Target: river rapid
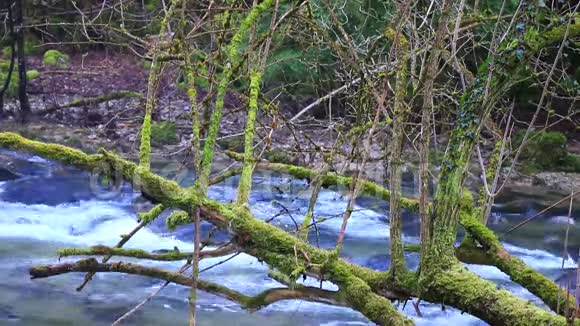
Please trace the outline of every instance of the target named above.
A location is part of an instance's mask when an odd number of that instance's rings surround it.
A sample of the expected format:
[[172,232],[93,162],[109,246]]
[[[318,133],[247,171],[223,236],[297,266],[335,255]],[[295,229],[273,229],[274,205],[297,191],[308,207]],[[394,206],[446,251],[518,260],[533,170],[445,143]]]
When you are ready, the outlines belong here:
[[[45,279],[29,280],[28,267],[38,264],[57,263],[56,249],[64,247],[102,245],[115,246],[121,234],[127,233],[137,225],[136,213],[151,206],[127,185],[113,192],[101,189],[90,174],[33,156],[9,151],[0,151],[0,168],[9,161],[11,171],[17,174],[0,182],[0,274],[0,325],[108,325],[158,288],[162,282],[144,277],[107,273],[98,274],[81,293],[74,290],[82,282],[83,274],[71,274]],[[372,325],[360,314],[350,309],[297,301],[278,302],[256,313],[247,313],[236,304],[201,291],[198,296],[199,325]],[[527,226],[503,238],[508,250],[553,279],[561,277],[561,267],[572,268],[576,266],[580,237],[580,228],[566,217],[568,209],[560,208],[542,216]],[[344,259],[379,270],[388,269],[388,204],[369,198],[360,198],[349,223],[343,253]],[[293,180],[285,176],[257,173],[250,206],[256,216],[266,219],[279,215],[271,222],[281,227],[290,229],[300,223],[307,209],[310,193],[305,182]],[[228,286],[250,295],[281,284],[267,277],[268,267],[249,255],[240,254],[230,260],[201,274],[202,278]],[[127,321],[125,325],[186,325],[188,288],[171,284]],[[499,199],[493,211],[493,228],[500,232],[543,209],[548,195],[538,188],[534,196],[511,192]],[[183,251],[192,250],[193,229],[189,226],[171,232],[165,227],[165,214],[130,240],[125,247],[153,250],[178,248]],[[328,219],[318,225],[318,234],[312,232],[310,241],[323,247],[333,247],[347,201],[339,191],[323,190],[316,206],[315,217]],[[420,307],[423,317],[419,317],[410,303],[398,306],[419,325],[487,325],[476,318],[451,308],[422,302]],[[469,269],[526,299],[541,305],[539,300],[494,267],[467,265]],[[209,194],[214,199],[229,203],[235,196],[236,179],[232,178],[223,183],[212,187]],[[403,230],[405,243],[418,243],[419,217],[405,213]],[[165,163],[154,168],[164,175],[177,176],[183,185],[190,185],[194,178],[189,171],[179,171]],[[177,270],[183,262],[163,262],[143,261],[148,265]],[[570,254],[562,255],[566,227],[569,232]],[[417,254],[407,254],[408,268],[417,268]],[[201,261],[201,269],[223,260],[223,257]],[[324,288],[333,289],[335,285],[324,283]],[[306,279],[306,283],[316,285],[315,280]],[[572,216],[580,216],[580,211],[575,209]],[[217,238],[225,239],[227,235],[218,233]],[[210,225],[203,225],[206,234]]]

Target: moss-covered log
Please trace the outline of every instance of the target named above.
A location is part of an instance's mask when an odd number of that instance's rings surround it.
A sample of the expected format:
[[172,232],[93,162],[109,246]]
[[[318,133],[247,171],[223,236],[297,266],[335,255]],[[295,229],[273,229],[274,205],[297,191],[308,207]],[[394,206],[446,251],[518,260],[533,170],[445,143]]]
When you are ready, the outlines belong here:
[[[467,214],[461,214],[461,223],[469,234],[471,239],[476,241],[482,246],[481,250],[485,253],[487,264],[495,266],[503,272],[510,276],[511,280],[521,285],[540,298],[548,306],[554,311],[561,314],[569,313],[568,318],[575,314],[576,302],[575,297],[567,295],[566,291],[553,281],[525,264],[522,260],[508,253],[494,233],[482,224],[475,216]],[[469,246],[469,240],[461,246]]]
[[[289,164],[279,163],[272,163],[264,161],[257,161],[255,167],[256,169],[288,174],[298,179],[304,179],[312,182],[319,174],[316,170],[310,169]],[[383,187],[374,182],[367,180],[361,180],[361,186],[360,195],[364,196],[375,197],[386,201],[390,200],[391,192]],[[322,187],[326,188],[334,186],[347,190],[352,183],[352,178],[332,173],[328,173],[319,177],[322,177]],[[415,213],[418,211],[418,200],[402,197],[400,203],[401,207]],[[243,161],[243,157],[241,154],[229,151],[225,153],[231,158],[238,161]]]
[[[197,280],[197,288],[201,290],[224,298],[238,303],[245,309],[252,311],[261,309],[273,303],[284,300],[298,299],[313,302],[318,302],[336,305],[344,305],[341,292],[336,292],[324,290],[317,288],[298,285],[292,289],[286,288],[275,288],[266,290],[255,296],[248,296],[236,291],[215,283],[203,280]],[[32,279],[43,278],[75,272],[97,273],[100,272],[112,272],[145,276],[168,281],[172,283],[192,287],[192,279],[180,273],[168,271],[158,268],[142,266],[137,264],[121,262],[113,263],[99,263],[95,258],[91,258],[71,263],[66,263],[51,265],[41,265],[32,267],[29,272]]]
[[41,110],[34,112],[34,115],[40,116],[50,114],[62,109],[72,108],[84,106],[93,105],[112,100],[116,100],[126,98],[143,98],[143,95],[140,93],[132,91],[115,91],[101,96],[76,99],[70,102],[60,105],[53,105]]
[[[127,249],[98,245],[88,248],[67,248],[59,249],[57,252],[60,257],[77,256],[116,256],[161,261],[175,261],[191,259],[193,252],[181,252],[178,250],[174,249],[170,251],[159,253],[152,253],[139,249]],[[210,258],[223,256],[234,253],[237,249],[234,247],[227,246],[225,247],[213,250],[202,251],[200,254],[200,258]]]
[[[204,219],[231,232],[241,250],[265,262],[270,266],[288,275],[296,277],[302,274],[312,275],[337,284],[343,293],[345,303],[380,325],[395,325],[410,324],[409,320],[402,316],[385,297],[393,295],[398,297],[415,296],[435,302],[441,302],[467,311],[489,322],[513,321],[506,315],[513,315],[519,318],[528,315],[530,321],[547,320],[554,325],[562,324],[564,319],[531,304],[523,305],[525,301],[505,291],[500,291],[491,283],[482,280],[477,276],[464,270],[440,269],[437,275],[427,275],[423,277],[425,288],[418,292],[417,276],[410,274],[400,278],[400,284],[388,283],[388,274],[371,270],[345,261],[336,257],[335,253],[313,247],[280,229],[254,217],[245,206],[221,204],[195,192],[182,190],[175,182],[164,179],[138,167],[134,164],[109,153],[89,155],[58,145],[50,145],[31,141],[11,133],[0,133],[0,146],[24,150],[53,159],[69,162],[76,162],[78,166],[92,168],[95,164],[105,162],[126,180],[136,184],[143,193],[155,200],[188,212],[194,207],[199,207]],[[508,303],[516,304],[508,310],[502,306],[503,313],[497,310],[491,310],[490,314],[486,315],[486,304],[495,309],[500,309],[492,303],[495,298],[503,304]],[[433,267],[440,266],[444,260],[433,261]],[[467,291],[472,283],[477,286],[474,291]],[[453,266],[453,261],[448,261],[446,267]],[[480,284],[484,291],[478,294]],[[450,282],[457,277],[457,283]]]
[[[493,325],[528,326],[538,326],[553,325],[569,326],[569,324],[565,318],[539,308],[531,302],[518,297],[507,291],[500,289],[493,283],[482,278],[468,270],[458,262],[445,262],[443,266],[433,261],[429,268],[425,269],[427,275],[423,276],[425,280],[422,284],[425,288],[421,292],[425,295],[421,296],[428,301],[438,302],[455,307],[484,320]],[[580,321],[573,324],[580,325]],[[429,271],[435,271],[432,275]]]

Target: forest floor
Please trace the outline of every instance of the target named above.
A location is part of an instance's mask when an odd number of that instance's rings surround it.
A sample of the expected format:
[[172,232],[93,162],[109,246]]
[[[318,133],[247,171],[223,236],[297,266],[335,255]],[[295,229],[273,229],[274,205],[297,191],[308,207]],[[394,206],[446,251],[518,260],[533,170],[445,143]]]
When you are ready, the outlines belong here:
[[[137,156],[139,135],[144,105],[144,100],[136,98],[123,98],[100,103],[58,110],[48,115],[34,116],[28,124],[21,125],[11,118],[0,121],[0,130],[17,131],[29,137],[60,143],[90,151],[103,147],[133,158]],[[68,68],[43,67],[41,56],[30,56],[28,61],[29,69],[37,69],[41,75],[29,83],[29,97],[33,113],[55,105],[60,106],[78,98],[97,97],[117,91],[132,91],[146,94],[148,71],[145,60],[132,56],[94,51],[87,54],[72,54]],[[270,134],[272,118],[262,115],[257,132],[262,137],[271,136],[271,146],[264,157],[275,157],[280,160],[320,168],[322,161],[319,149],[330,149],[338,135],[330,127],[333,121],[324,121],[308,118],[299,125],[277,122],[275,131]],[[167,66],[158,90],[158,99],[154,114],[154,121],[175,121],[177,140],[174,144],[154,146],[153,159],[163,160],[174,159],[187,162],[191,132],[191,125],[188,118],[189,104],[185,91],[177,86],[178,75],[176,67]],[[221,126],[219,143],[222,149],[241,150],[243,128],[245,124],[245,112],[243,102],[236,94],[231,93],[226,96],[223,121]],[[542,172],[531,177],[517,173],[510,185],[521,188],[533,185],[542,185],[554,191],[566,193],[580,188],[580,175],[555,172]],[[383,144],[387,143],[388,139],[379,139],[372,147],[369,163],[365,169],[367,178],[383,183],[387,178]],[[338,154],[334,169],[345,174],[353,173],[358,167],[348,160],[351,148],[346,144]],[[416,179],[416,150],[410,145],[406,152],[408,163],[406,167],[407,173]],[[574,153],[580,153],[580,140],[573,136],[569,143],[569,150]],[[287,105],[281,109],[281,116],[288,119],[299,110]],[[15,113],[18,109],[18,102],[13,99],[7,99],[5,105],[7,111]],[[479,183],[479,166],[474,162],[471,183]],[[438,135],[438,148],[443,148],[446,136]],[[227,161],[226,156],[222,152],[217,160]],[[203,99],[204,92],[200,91],[199,97]]]

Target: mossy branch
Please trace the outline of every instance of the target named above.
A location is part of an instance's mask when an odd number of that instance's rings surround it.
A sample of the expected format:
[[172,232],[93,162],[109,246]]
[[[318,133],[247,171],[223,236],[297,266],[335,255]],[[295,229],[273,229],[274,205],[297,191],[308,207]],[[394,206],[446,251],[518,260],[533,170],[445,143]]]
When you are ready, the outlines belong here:
[[[279,301],[298,299],[313,302],[318,302],[337,305],[344,305],[340,292],[328,291],[313,287],[299,286],[293,289],[283,288],[275,288],[266,290],[255,296],[248,296],[219,284],[203,280],[197,280],[197,288],[201,290],[224,298],[238,303],[245,309],[252,311],[258,310]],[[153,267],[148,267],[136,264],[123,262],[109,263],[99,263],[95,258],[90,258],[72,263],[64,263],[52,265],[41,265],[32,267],[29,272],[32,279],[43,278],[75,272],[85,272],[90,273],[107,272],[111,272],[145,276],[163,280],[180,285],[191,287],[193,282],[191,278],[179,273]]]
[[[423,293],[423,298],[429,301],[436,301],[445,303],[484,320],[493,325],[502,325],[525,326],[535,325],[570,326],[565,318],[539,308],[531,302],[516,296],[505,290],[498,289],[497,285],[484,279],[468,270],[456,261],[443,267],[436,262],[425,271],[434,271],[434,273],[424,275],[425,279]],[[578,321],[572,325],[580,325]]]
[[261,79],[261,72],[253,71],[250,75],[250,97],[246,125],[244,132],[244,165],[242,171],[238,188],[237,198],[236,200],[238,204],[248,204],[252,183],[252,178],[254,167],[254,153],[255,123],[257,118],[258,106],[258,97],[260,89]]
[[[76,162],[79,166],[92,167],[95,161],[99,163],[106,162],[126,180],[134,183],[148,197],[172,207],[188,211],[195,207],[199,207],[203,218],[220,227],[229,229],[241,250],[260,259],[281,272],[290,275],[296,268],[296,262],[305,267],[306,273],[337,284],[344,295],[344,302],[363,313],[370,319],[381,325],[406,323],[408,321],[394,310],[388,301],[380,297],[393,292],[406,295],[418,296],[417,279],[411,275],[403,278],[399,284],[389,284],[387,274],[354,265],[334,256],[332,252],[316,248],[278,228],[254,217],[249,210],[239,206],[222,204],[197,193],[183,190],[174,182],[155,175],[113,154],[103,151],[99,155],[91,156],[64,146],[45,144],[31,141],[14,134],[0,132],[0,146],[16,149],[21,149],[65,162]],[[502,320],[493,315],[486,317],[482,309],[486,308],[469,301],[472,292],[459,291],[455,288],[434,290],[445,284],[435,282],[438,278],[424,277],[426,281],[419,284],[427,285],[435,291],[421,291],[420,297],[435,302],[442,302],[464,309],[488,321]],[[503,303],[518,300],[515,295],[499,290],[486,288],[485,294],[495,298],[501,298]],[[526,313],[533,312],[533,316],[542,316],[557,324],[561,322],[558,317],[532,305],[524,307]],[[461,289],[470,285],[460,279],[457,286]],[[475,285],[485,281],[473,274]],[[39,275],[46,274],[46,269],[39,268]],[[386,317],[384,312],[393,312],[394,316]],[[475,300],[485,300],[478,296]],[[431,296],[434,292],[439,296]],[[517,309],[523,308],[518,304]],[[505,305],[502,309],[506,313]],[[115,264],[104,264],[108,266]]]
[[251,9],[232,38],[226,50],[226,54],[229,61],[226,65],[219,79],[219,81],[215,107],[211,117],[209,128],[203,150],[203,155],[201,165],[201,170],[197,181],[197,185],[203,194],[207,191],[208,183],[212,165],[214,148],[219,131],[226,92],[229,83],[233,73],[233,68],[238,65],[240,58],[240,49],[242,45],[242,40],[247,34],[250,28],[264,11],[274,5],[276,1],[272,0],[265,0]]
[[[478,218],[469,214],[461,214],[461,224],[469,234],[471,238],[482,246],[481,251],[485,252],[487,259],[487,263],[496,267],[509,276],[511,280],[519,284],[541,299],[543,302],[553,310],[561,314],[569,313],[568,317],[574,315],[576,307],[576,299],[572,296],[568,296],[566,291],[553,281],[527,265],[520,259],[512,255],[506,251],[502,244],[493,232],[480,222]],[[469,246],[469,244],[464,242],[461,246]]]
[[[161,261],[177,261],[191,259],[193,252],[181,252],[176,249],[162,253],[152,253],[139,249],[127,249],[98,245],[88,248],[67,248],[59,249],[57,252],[60,257],[79,256],[89,256],[93,255],[98,256],[116,256]],[[200,259],[219,257],[231,254],[238,250],[235,246],[227,246],[222,248],[200,252]]]
[[[316,170],[289,164],[279,163],[272,163],[264,161],[257,161],[255,168],[259,170],[264,170],[287,174],[299,179],[305,179],[312,182],[319,174]],[[387,201],[391,200],[390,199],[391,192],[383,187],[369,180],[362,180],[360,195],[374,197]],[[333,186],[341,187],[347,189],[352,183],[352,178],[331,173],[321,176],[322,180],[322,187],[327,188]],[[418,212],[418,200],[402,197],[400,203],[402,208],[406,209],[412,212]],[[226,154],[231,158],[238,161],[243,161],[243,156],[238,153],[226,150]]]

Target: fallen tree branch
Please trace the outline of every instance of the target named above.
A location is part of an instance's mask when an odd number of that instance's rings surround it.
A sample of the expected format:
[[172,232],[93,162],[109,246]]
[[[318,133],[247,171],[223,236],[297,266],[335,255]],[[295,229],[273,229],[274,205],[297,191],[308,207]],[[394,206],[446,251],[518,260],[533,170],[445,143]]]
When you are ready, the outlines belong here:
[[[228,229],[234,234],[238,246],[245,252],[256,257],[290,276],[296,269],[296,261],[306,266],[305,270],[317,275],[322,279],[328,280],[345,289],[344,296],[345,303],[364,314],[368,319],[380,325],[411,324],[410,320],[403,316],[383,295],[405,289],[400,296],[409,295],[414,292],[413,284],[399,286],[386,282],[386,274],[356,265],[351,264],[335,256],[329,251],[316,248],[304,242],[276,227],[254,217],[249,210],[240,208],[234,205],[226,205],[210,199],[191,190],[184,190],[176,182],[168,180],[104,150],[100,150],[99,154],[91,155],[63,146],[32,141],[13,133],[0,133],[0,146],[13,149],[28,151],[44,157],[77,166],[88,170],[99,169],[129,182],[147,198],[155,202],[186,211],[190,211],[199,206],[202,218],[222,229]],[[295,248],[307,254],[311,263],[307,263],[303,257],[293,257]],[[324,266],[323,274],[316,266]]]
[[[198,280],[198,289],[238,303],[245,309],[252,311],[258,310],[278,301],[297,299],[306,301],[323,303],[335,305],[345,305],[341,292],[330,291],[317,288],[304,286],[297,284],[293,289],[285,288],[275,288],[266,290],[255,296],[249,296],[221,285],[211,282],[203,280]],[[90,258],[72,263],[65,263],[50,265],[41,265],[32,267],[29,271],[31,279],[43,278],[75,272],[97,273],[102,272],[112,272],[145,276],[165,280],[169,282],[189,287],[192,287],[192,279],[178,272],[167,271],[159,268],[149,267],[131,263],[120,262],[112,263],[99,263],[95,258]]]
[[[443,302],[467,311],[488,321],[513,321],[517,319],[508,316],[504,305],[502,314],[497,305],[493,304],[494,311],[488,319],[484,313],[488,309],[486,305],[477,305],[473,302],[464,302],[473,292],[465,292],[470,282],[462,282],[461,273],[455,273],[451,268],[435,269],[442,273],[452,273],[450,277],[438,278],[439,275],[425,279],[432,282],[421,281],[422,285],[430,285],[419,290],[417,277],[413,272],[401,277],[401,282],[397,284],[389,283],[387,274],[349,263],[338,257],[329,251],[317,248],[274,226],[254,217],[247,207],[219,203],[191,190],[184,190],[175,182],[165,179],[111,153],[101,150],[100,154],[90,155],[64,146],[31,141],[13,133],[0,133],[0,146],[31,152],[41,156],[91,170],[97,167],[108,168],[110,173],[122,177],[151,200],[186,211],[199,207],[203,218],[216,226],[230,231],[241,250],[255,257],[287,275],[307,274],[335,283],[340,289],[346,305],[359,311],[369,319],[379,325],[402,325],[411,323],[408,319],[401,315],[385,297],[385,293],[397,293],[401,295],[414,296],[433,302]],[[506,291],[500,291],[491,283],[483,280],[475,275],[468,277],[478,284],[484,282],[486,290],[473,297],[475,301],[486,302],[491,305],[493,300],[500,302],[515,302],[518,313],[509,313],[525,322],[524,315],[541,316],[546,323],[554,325],[565,325],[565,319],[528,303],[522,311],[524,300]],[[38,277],[42,275],[50,276],[54,270],[49,267],[35,269],[34,275]],[[446,287],[445,280],[449,281],[457,276],[459,281],[451,287]],[[61,269],[62,274],[69,269],[82,267],[69,264]],[[127,264],[97,264],[97,266],[122,266]],[[383,189],[382,195],[389,192],[375,184],[376,189]],[[490,295],[491,299],[482,298],[481,295]],[[296,251],[305,254],[295,256]],[[311,178],[310,173],[303,178]],[[493,235],[492,231],[484,227],[487,231]],[[174,275],[164,275],[171,279]],[[293,167],[284,164],[284,168]]]
[[131,91],[115,91],[108,94],[100,96],[94,97],[87,97],[79,99],[76,99],[68,103],[61,105],[55,104],[48,107],[42,110],[36,111],[34,113],[35,115],[40,116],[47,115],[62,109],[84,106],[88,105],[92,105],[104,102],[111,100],[115,100],[125,98],[143,98],[143,95],[137,92]]
[[[178,250],[173,250],[162,253],[152,253],[139,249],[127,249],[111,247],[100,245],[99,245],[88,248],[67,248],[59,249],[57,252],[60,257],[79,256],[88,256],[92,255],[103,256],[115,256],[128,257],[160,261],[173,261],[186,260],[191,258],[193,254],[192,252],[181,252]],[[235,246],[226,246],[219,249],[203,251],[200,254],[200,258],[211,258],[223,256],[234,253],[238,250]]]
[[[289,164],[279,163],[272,163],[265,161],[258,161],[255,168],[259,170],[265,170],[287,174],[299,179],[306,179],[310,182],[320,175],[316,170]],[[391,193],[390,191],[374,182],[367,180],[361,180],[361,186],[360,195],[373,197],[387,201],[389,201]],[[331,173],[321,176],[322,182],[322,187],[327,188],[333,186],[343,187],[348,190],[353,178]],[[418,212],[419,205],[416,199],[401,197],[401,207],[412,212]],[[237,161],[243,161],[242,155],[238,153],[230,151],[225,151],[226,155]]]
[[[567,291],[559,286],[557,283],[530,267],[521,260],[507,252],[495,234],[485,226],[474,216],[467,214],[461,214],[460,218],[460,222],[473,240],[474,240],[482,246],[481,250],[486,254],[488,264],[496,267],[503,272],[510,276],[511,280],[519,284],[541,299],[549,307],[554,311],[557,311],[560,306],[559,313],[564,314],[566,310],[573,315],[576,307],[576,301],[573,297],[567,298]],[[469,242],[464,242],[461,246],[469,246]],[[563,309],[567,307],[570,309]]]

